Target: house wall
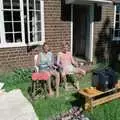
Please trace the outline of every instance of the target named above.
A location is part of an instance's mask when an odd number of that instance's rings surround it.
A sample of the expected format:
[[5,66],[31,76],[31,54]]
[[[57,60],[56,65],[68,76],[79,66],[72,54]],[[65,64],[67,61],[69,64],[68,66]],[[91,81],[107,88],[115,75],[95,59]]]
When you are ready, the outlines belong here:
[[[114,16],[114,6],[112,5],[108,5],[108,4],[103,6],[100,8],[99,6],[96,10],[95,8],[95,13],[94,28],[94,55],[97,61],[102,61],[106,60],[110,57],[111,53],[112,45],[112,36],[113,32]],[[101,17],[100,15],[101,12]]]
[[[64,0],[44,0],[44,4],[45,26],[45,41],[48,42],[49,45],[51,49],[54,53],[56,53],[62,49],[61,42],[64,40],[70,42],[71,38],[70,39],[71,31],[71,23],[70,16],[71,11],[70,10],[70,6],[65,4]],[[103,7],[102,5],[101,16],[100,15],[99,10],[100,12],[100,8],[96,10],[99,12],[97,13],[95,9],[95,14],[96,16],[94,22],[94,56],[96,57],[97,61],[105,60],[106,57],[108,57],[107,52],[108,50],[109,56],[110,56],[112,52],[112,55],[116,55],[115,51],[120,51],[120,46],[118,43],[112,42],[111,41],[111,37],[113,29],[113,23],[114,9],[113,5],[104,5]],[[4,48],[0,48],[0,72],[12,70],[15,68],[31,67],[34,65],[33,58],[35,54],[39,53],[40,49],[41,51],[41,47],[40,45],[38,46],[24,47]],[[108,43],[108,49],[106,49],[105,44],[106,43]],[[112,60],[114,59],[110,57],[110,59]],[[114,52],[113,50],[114,48]]]
[[[70,6],[66,6],[64,5],[64,1],[61,2],[61,0],[44,0],[44,4],[45,26],[45,41],[48,42],[49,45],[51,49],[54,53],[57,53],[62,48],[61,43],[63,40],[68,41],[70,41],[70,21]],[[41,49],[41,46],[33,46],[31,47],[24,47],[4,48],[0,48],[0,72],[5,72],[7,71],[14,70],[14,68],[17,68],[30,67],[34,65],[33,58],[34,55],[38,53]],[[66,18],[66,13],[68,14]]]
[[98,61],[103,61],[109,63],[109,64],[115,71],[120,72],[120,58],[119,60],[120,56],[120,42],[118,41],[114,41],[112,40],[113,36],[113,31],[114,31],[113,27],[114,23],[114,6],[112,5],[104,5],[102,8],[102,14],[101,19],[96,20],[94,23],[94,56],[95,56],[97,61],[100,62]]

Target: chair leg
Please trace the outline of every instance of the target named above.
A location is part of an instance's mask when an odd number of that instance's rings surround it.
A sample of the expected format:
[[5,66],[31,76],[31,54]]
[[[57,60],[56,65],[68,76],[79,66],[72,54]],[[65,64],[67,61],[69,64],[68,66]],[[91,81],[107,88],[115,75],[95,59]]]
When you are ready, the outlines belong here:
[[36,81],[32,81],[32,96],[34,99],[36,92]]
[[32,98],[34,99],[36,95],[40,94],[38,95],[42,96],[44,96],[42,95],[47,96],[47,81],[41,80],[42,81],[37,80],[39,81],[32,81]]
[[47,83],[48,82],[44,81],[44,88],[45,98],[47,95]]

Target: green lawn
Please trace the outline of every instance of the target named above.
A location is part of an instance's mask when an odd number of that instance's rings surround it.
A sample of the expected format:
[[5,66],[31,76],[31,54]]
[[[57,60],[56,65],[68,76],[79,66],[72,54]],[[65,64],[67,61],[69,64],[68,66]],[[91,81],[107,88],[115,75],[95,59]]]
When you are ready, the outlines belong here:
[[[80,103],[79,96],[74,92],[76,91],[67,91],[66,93],[62,87],[60,89],[60,95],[57,99],[55,96],[50,98],[45,99],[41,98],[34,101],[32,101],[31,100],[28,94],[28,89],[31,84],[31,71],[29,70],[19,69],[21,70],[17,70],[14,72],[5,74],[0,76],[0,81],[4,82],[6,91],[9,91],[16,88],[20,88],[25,96],[31,101],[37,114],[40,120],[50,120],[47,118],[52,118],[57,115],[68,110],[73,106],[71,105],[79,105]],[[85,112],[90,119],[91,117],[91,120],[120,120],[120,100],[118,99],[116,100],[115,100],[106,104],[100,105],[95,108],[94,109],[92,113],[90,112]],[[83,88],[84,88],[91,85],[91,73],[88,74],[80,80],[80,87]],[[99,67],[103,67],[100,65],[96,66]]]

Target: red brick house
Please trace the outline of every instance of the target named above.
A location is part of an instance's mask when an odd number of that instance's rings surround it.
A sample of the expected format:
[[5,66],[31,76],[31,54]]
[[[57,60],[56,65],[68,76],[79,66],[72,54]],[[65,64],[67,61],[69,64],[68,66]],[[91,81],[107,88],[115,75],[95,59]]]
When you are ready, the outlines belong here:
[[[41,50],[41,46],[45,41],[48,42],[53,52],[57,53],[61,48],[61,42],[64,40],[69,42],[71,47],[70,48],[74,56],[79,57],[81,56],[88,60],[93,61],[94,56],[99,60],[105,57],[109,50],[109,48],[116,47],[114,48],[119,48],[120,28],[120,5],[118,0],[114,6],[112,0],[0,0],[0,71],[5,71],[16,68],[23,67],[28,67],[33,66],[33,56]],[[108,43],[112,43],[112,45]]]

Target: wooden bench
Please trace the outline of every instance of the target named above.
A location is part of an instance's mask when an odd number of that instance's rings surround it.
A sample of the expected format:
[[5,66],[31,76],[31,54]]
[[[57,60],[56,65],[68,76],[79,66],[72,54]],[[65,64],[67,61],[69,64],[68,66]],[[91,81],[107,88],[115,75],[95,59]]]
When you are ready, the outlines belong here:
[[85,98],[85,105],[84,106],[85,110],[89,110],[88,109],[92,110],[93,108],[94,107],[101,104],[111,101],[115,99],[120,98],[120,85],[114,88],[104,92],[97,90],[96,91],[94,94],[90,94],[85,91],[85,89],[81,89],[77,92]]

